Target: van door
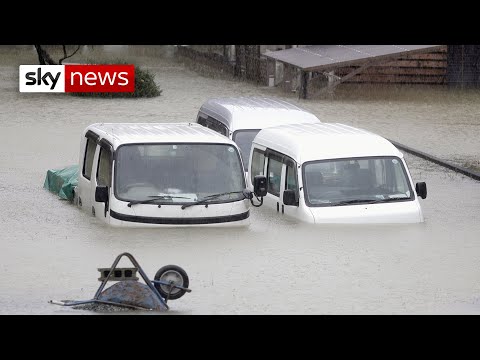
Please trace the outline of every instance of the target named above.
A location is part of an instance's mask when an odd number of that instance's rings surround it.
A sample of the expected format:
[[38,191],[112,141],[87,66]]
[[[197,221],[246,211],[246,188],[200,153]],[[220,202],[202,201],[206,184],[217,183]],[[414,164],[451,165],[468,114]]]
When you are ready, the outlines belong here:
[[105,202],[99,202],[95,201],[95,191],[97,186],[107,186],[108,188],[109,199],[111,199],[112,193],[112,175],[113,153],[113,148],[110,143],[103,139],[99,143],[97,152],[94,183],[96,184],[92,188],[94,213],[96,217],[108,223],[110,218],[109,205],[109,201]]
[[82,139],[80,148],[79,171],[79,183],[76,190],[78,195],[78,206],[89,213],[92,214],[92,198],[91,194],[93,169],[95,155],[99,136],[93,132],[89,130]]

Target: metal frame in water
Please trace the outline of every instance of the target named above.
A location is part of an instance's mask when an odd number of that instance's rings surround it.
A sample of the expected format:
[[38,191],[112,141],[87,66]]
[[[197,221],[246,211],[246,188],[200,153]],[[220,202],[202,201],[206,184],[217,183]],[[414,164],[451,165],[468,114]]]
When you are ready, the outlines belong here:
[[[169,309],[167,303],[175,289],[179,290],[172,299],[178,299],[186,293],[192,290],[188,288],[188,277],[185,271],[179,267],[174,265],[166,266],[162,267],[157,273],[154,280],[150,280],[134,257],[129,253],[125,252],[117,256],[110,269],[107,276],[105,272],[109,269],[99,268],[101,275],[99,279],[101,283],[93,298],[88,300],[66,301],[50,300],[49,303],[64,306],[75,306],[93,303],[119,306],[142,310],[146,310],[150,311],[155,310],[154,306],[148,307],[134,304],[140,300],[132,294],[132,285],[137,283],[138,278],[135,275],[137,270],[147,286],[157,301],[157,307],[164,311]],[[171,280],[169,281],[162,280],[162,275],[167,273],[170,268],[174,268],[181,273],[182,284]],[[123,268],[117,268],[120,259],[125,256],[134,264],[134,268],[127,268],[131,272],[121,271],[121,275],[117,276],[115,271]],[[113,288],[117,284],[121,294],[119,296],[117,291],[115,299],[120,299],[116,301],[106,300],[105,296],[102,298],[106,291]],[[108,281],[118,281],[118,283],[107,289],[103,291]],[[166,295],[162,296],[159,290],[163,284],[161,292]],[[132,275],[130,279],[126,275],[127,273]],[[187,286],[181,286],[186,284]],[[135,295],[138,295],[138,291]]]

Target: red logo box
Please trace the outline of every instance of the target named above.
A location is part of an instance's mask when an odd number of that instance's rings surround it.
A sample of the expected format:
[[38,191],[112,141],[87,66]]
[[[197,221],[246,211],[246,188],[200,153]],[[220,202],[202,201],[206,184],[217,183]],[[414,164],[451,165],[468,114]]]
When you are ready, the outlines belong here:
[[135,65],[112,65],[65,65],[65,92],[135,92]]

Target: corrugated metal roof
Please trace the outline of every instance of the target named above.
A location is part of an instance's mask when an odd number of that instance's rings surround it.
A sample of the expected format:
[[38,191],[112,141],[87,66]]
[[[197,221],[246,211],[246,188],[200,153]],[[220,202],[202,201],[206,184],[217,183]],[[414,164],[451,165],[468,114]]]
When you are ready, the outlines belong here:
[[299,47],[283,50],[264,53],[265,56],[282,62],[290,64],[303,70],[309,71],[326,69],[343,66],[359,64],[363,62],[375,59],[377,60],[397,57],[401,55],[417,52],[427,52],[437,50],[444,45],[310,45],[303,47]]

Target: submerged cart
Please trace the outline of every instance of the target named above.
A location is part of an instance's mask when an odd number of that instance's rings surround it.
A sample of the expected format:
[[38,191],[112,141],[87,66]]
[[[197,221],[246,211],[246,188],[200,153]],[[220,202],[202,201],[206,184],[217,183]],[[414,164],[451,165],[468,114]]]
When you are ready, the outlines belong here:
[[[134,257],[129,253],[125,252],[117,256],[117,257],[110,268],[99,268],[100,274],[99,280],[101,284],[93,298],[88,300],[68,301],[64,301],[50,300],[49,303],[64,306],[76,306],[94,303],[119,306],[142,310],[155,311],[165,311],[169,309],[167,301],[181,298],[185,293],[190,292],[188,275],[181,267],[174,265],[170,265],[164,266],[158,270],[153,280],[149,279]],[[117,268],[120,259],[125,256],[132,262],[134,267],[130,268]],[[115,284],[104,290],[108,281],[116,281]],[[145,282],[145,284],[138,282],[137,271]]]

